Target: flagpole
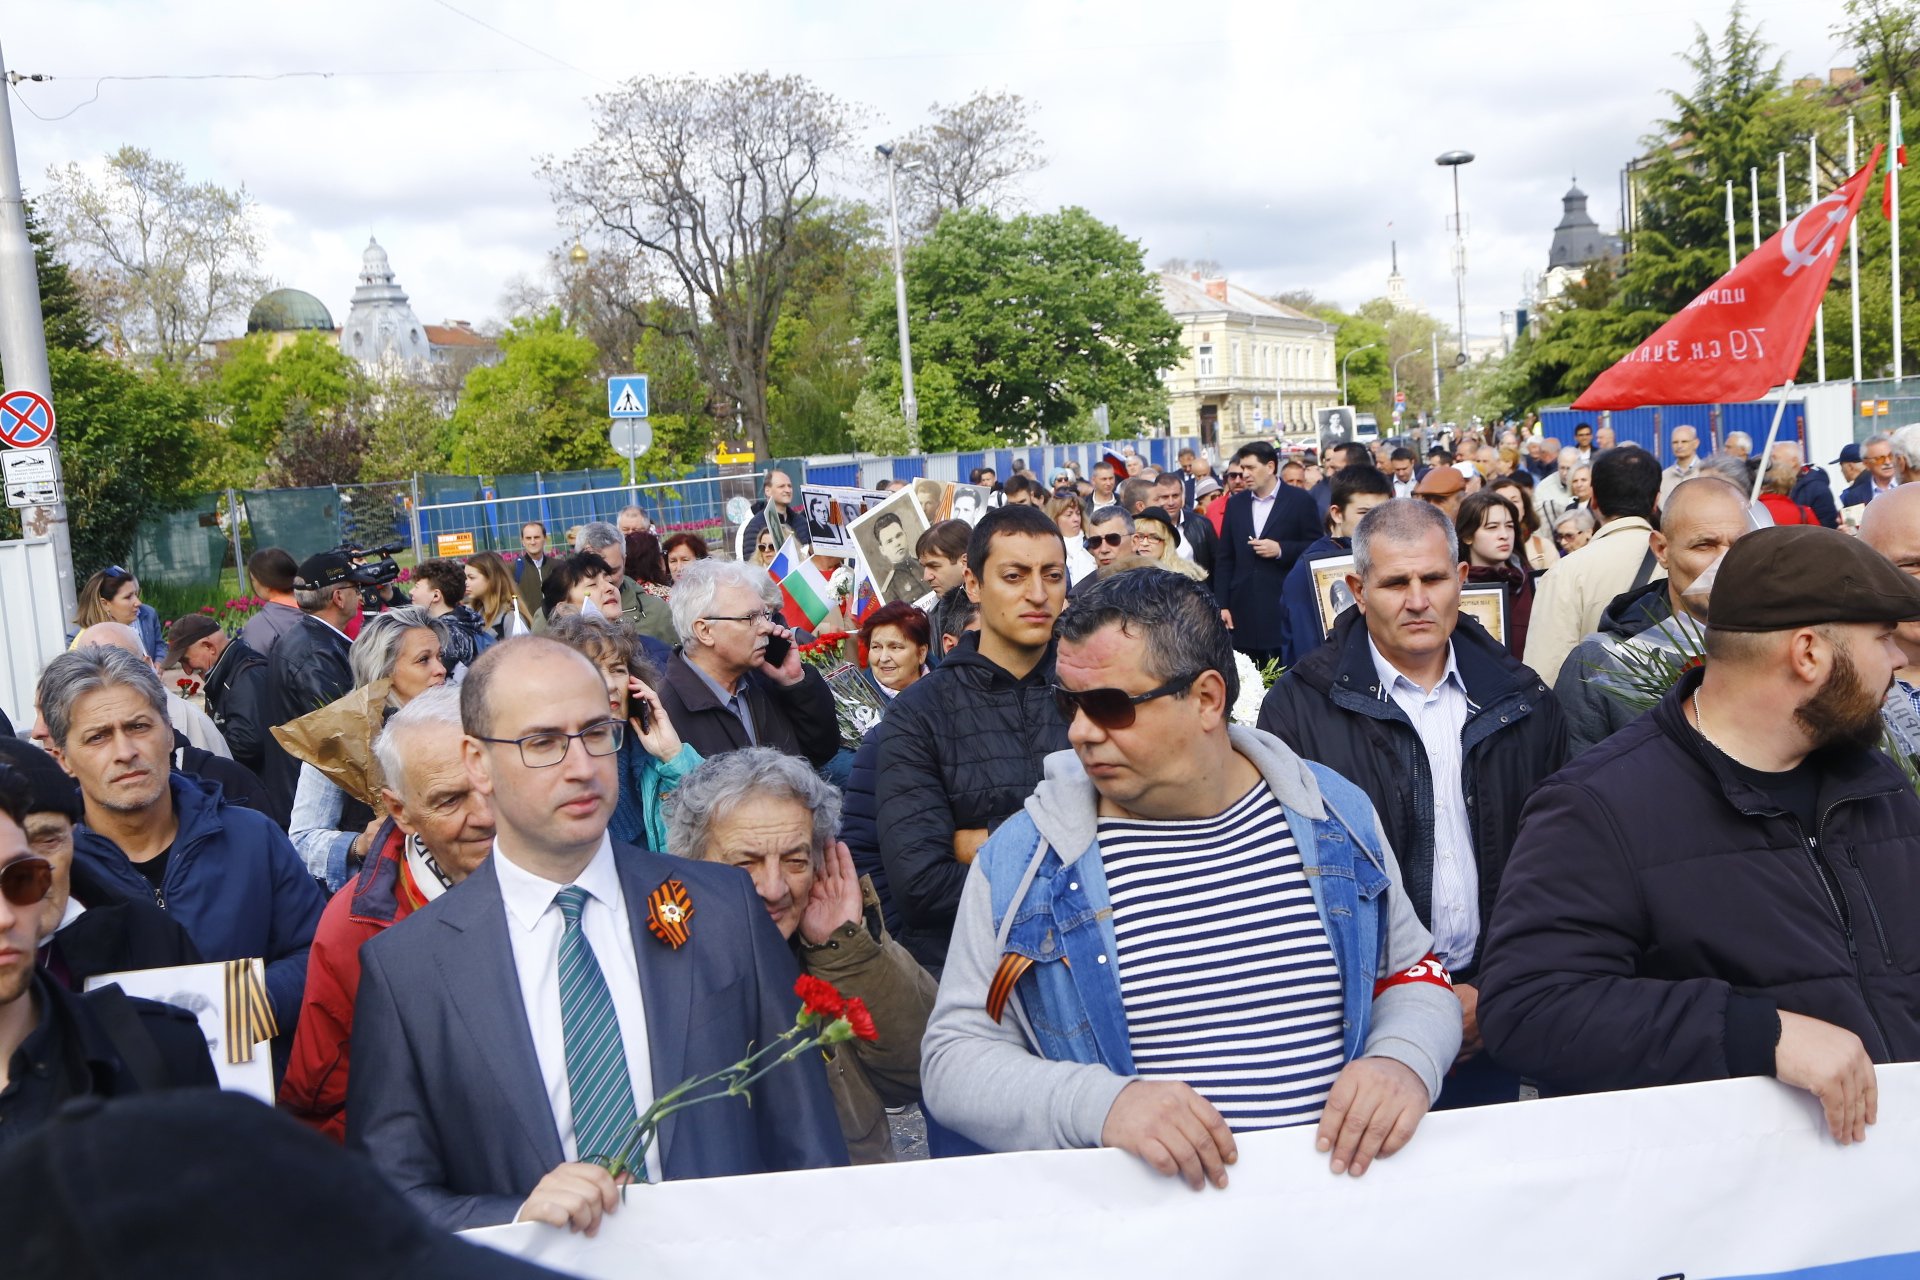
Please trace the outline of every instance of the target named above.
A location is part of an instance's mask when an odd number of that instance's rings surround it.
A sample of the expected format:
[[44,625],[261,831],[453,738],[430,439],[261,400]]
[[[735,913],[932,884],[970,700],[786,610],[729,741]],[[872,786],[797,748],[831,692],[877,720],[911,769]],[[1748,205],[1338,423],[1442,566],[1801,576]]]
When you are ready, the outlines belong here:
[[[1890,160],[1887,180],[1891,196],[1891,256],[1893,355],[1893,377],[1896,384],[1903,378],[1903,358],[1899,199],[1900,194],[1898,152],[1896,147]],[[1901,134],[1898,93],[1889,95],[1890,127],[1890,139]]]
[[1729,271],[1737,266],[1738,259],[1737,250],[1737,226],[1735,205],[1734,184],[1732,180],[1726,180],[1726,211],[1729,257]]
[[1785,152],[1778,152],[1776,156],[1777,176],[1777,201],[1779,209],[1779,227],[1784,228],[1788,218],[1787,172]]
[[1751,505],[1759,502],[1760,494],[1770,463],[1771,453],[1784,413],[1787,397],[1796,382],[1790,377],[1781,387],[1775,410],[1766,439],[1765,447],[1754,456],[1760,459],[1749,500]]
[[[1850,268],[1849,286],[1851,317],[1852,361],[1852,377],[1855,384],[1862,380],[1859,251],[1856,227],[1850,222],[1848,230],[1848,245]],[[1849,174],[1856,172],[1857,156],[1854,116],[1850,114],[1847,121],[1847,170]]]
[[[1816,310],[1815,327],[1816,359],[1816,377],[1818,382],[1823,383],[1827,380],[1825,350],[1824,319],[1824,300]],[[1817,203],[1820,197],[1817,167],[1817,136],[1810,135],[1808,141],[1810,203]]]
[[1752,230],[1753,246],[1756,251],[1760,248],[1761,242],[1760,212],[1761,208],[1757,174],[1757,167],[1750,167],[1750,207],[1752,218]]

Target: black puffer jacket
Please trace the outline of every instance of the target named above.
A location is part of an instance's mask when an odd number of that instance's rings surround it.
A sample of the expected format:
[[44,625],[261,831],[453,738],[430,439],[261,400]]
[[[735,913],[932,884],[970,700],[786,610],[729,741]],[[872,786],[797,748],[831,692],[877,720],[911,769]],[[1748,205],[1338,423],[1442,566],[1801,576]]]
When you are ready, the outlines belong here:
[[[1257,723],[1304,758],[1328,766],[1363,789],[1372,800],[1402,868],[1409,896],[1422,921],[1431,927],[1435,837],[1431,771],[1427,754],[1408,717],[1380,685],[1359,609],[1342,613],[1328,642],[1301,660],[1267,693]],[[1478,871],[1481,938],[1473,966],[1455,977],[1470,977],[1487,952],[1486,940],[1499,885],[1528,795],[1564,761],[1566,729],[1559,705],[1535,673],[1510,655],[1474,619],[1461,614],[1453,635],[1454,658],[1472,704],[1462,733],[1463,779]]]
[[1779,1008],[1853,1030],[1876,1063],[1920,1058],[1920,862],[1914,858],[1920,803],[1897,765],[1878,750],[1836,749],[1821,753],[1820,830],[1811,832],[1733,774],[1728,761],[1696,734],[1682,708],[1702,676],[1689,671],[1652,711],[1543,784],[1526,808],[1493,927],[1478,1007],[1488,1050],[1504,1065],[1560,1089],[1609,1090],[1773,1072]]
[[207,709],[233,754],[233,758],[257,774],[264,769],[269,728],[275,722],[269,718],[269,660],[237,636],[231,639],[205,678],[205,700]]
[[[290,722],[339,699],[354,687],[349,661],[350,642],[340,631],[308,614],[277,640],[269,657],[268,714],[264,727],[270,728]],[[264,749],[265,771],[261,780],[266,784],[274,811],[290,814],[297,785],[299,763],[268,734]]]
[[877,808],[880,852],[891,893],[905,926],[897,938],[922,964],[937,971],[943,964],[968,867],[953,855],[956,830],[994,827],[1018,810],[1041,779],[1045,755],[1068,748],[1067,727],[1050,694],[1055,662],[1052,648],[1027,676],[1019,680],[978,652],[978,632],[964,636],[939,667],[899,694],[879,727]]

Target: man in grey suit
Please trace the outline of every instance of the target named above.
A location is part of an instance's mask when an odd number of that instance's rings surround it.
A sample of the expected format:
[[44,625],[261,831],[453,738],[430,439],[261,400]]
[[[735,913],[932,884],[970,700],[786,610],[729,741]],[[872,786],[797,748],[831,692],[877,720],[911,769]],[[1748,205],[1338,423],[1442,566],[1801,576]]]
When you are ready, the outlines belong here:
[[[459,885],[365,945],[353,1036],[347,1136],[417,1208],[442,1227],[455,1230],[522,1219],[589,1232],[619,1203],[615,1180],[591,1158],[615,1152],[656,1094],[736,1062],[789,1027],[797,1010],[794,961],[746,876],[736,868],[679,860],[612,842],[605,833],[618,791],[616,750],[627,726],[609,718],[603,679],[586,658],[548,639],[524,636],[494,645],[472,667],[460,692],[467,768],[475,788],[491,797],[496,816],[495,854]],[[842,1164],[847,1157],[821,1061],[808,1054],[761,1080],[752,1098],[716,1099],[667,1119],[647,1162],[650,1179],[718,1176]],[[677,946],[649,930],[656,893],[689,906]]]

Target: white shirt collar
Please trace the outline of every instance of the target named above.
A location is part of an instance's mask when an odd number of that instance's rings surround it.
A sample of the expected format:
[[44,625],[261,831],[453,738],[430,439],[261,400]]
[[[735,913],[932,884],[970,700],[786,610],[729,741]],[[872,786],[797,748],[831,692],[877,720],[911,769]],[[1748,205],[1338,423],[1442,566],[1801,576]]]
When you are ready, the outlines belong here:
[[[520,867],[502,853],[496,838],[493,854],[495,868],[505,906],[510,919],[524,931],[531,931],[551,906],[558,892],[566,886],[536,875]],[[572,882],[618,915],[623,913],[624,905],[609,835],[603,834],[599,847],[590,862]]]
[[[1383,694],[1390,694],[1397,684],[1403,683],[1409,689],[1417,691],[1424,697],[1431,695],[1411,679],[1400,672],[1388,661],[1377,647],[1369,633],[1368,638],[1369,650]],[[1453,645],[1449,639],[1447,661],[1441,682],[1435,687],[1436,691],[1450,681],[1465,693],[1464,682],[1459,674]]]
[[43,948],[51,945],[59,931],[66,929],[84,913],[85,909],[76,897],[69,895],[62,918],[54,931],[41,939],[39,945]]

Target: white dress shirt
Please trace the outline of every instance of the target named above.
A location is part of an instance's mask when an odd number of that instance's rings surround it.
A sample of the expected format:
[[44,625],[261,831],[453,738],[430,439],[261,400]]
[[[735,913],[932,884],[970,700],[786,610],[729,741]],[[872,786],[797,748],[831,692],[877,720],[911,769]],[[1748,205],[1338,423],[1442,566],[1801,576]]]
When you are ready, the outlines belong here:
[[1478,874],[1464,789],[1462,734],[1471,706],[1450,645],[1444,676],[1430,693],[1392,667],[1369,638],[1369,651],[1382,687],[1409,718],[1426,752],[1433,788],[1434,848],[1430,922],[1435,952],[1451,971],[1465,969],[1474,959],[1480,927]]
[[1263,531],[1277,498],[1279,483],[1263,498],[1255,492],[1252,499],[1252,536],[1257,539],[1265,537]]
[[[559,952],[565,921],[554,900],[564,885],[539,877],[515,864],[495,843],[493,861],[507,914],[513,957],[541,1074],[567,1161],[579,1159],[572,1121],[559,988]],[[597,853],[573,883],[588,892],[580,923],[605,980],[619,1024],[637,1118],[653,1100],[647,1029],[631,925],[609,838],[604,835]],[[661,1181],[658,1143],[647,1155],[648,1180]]]

